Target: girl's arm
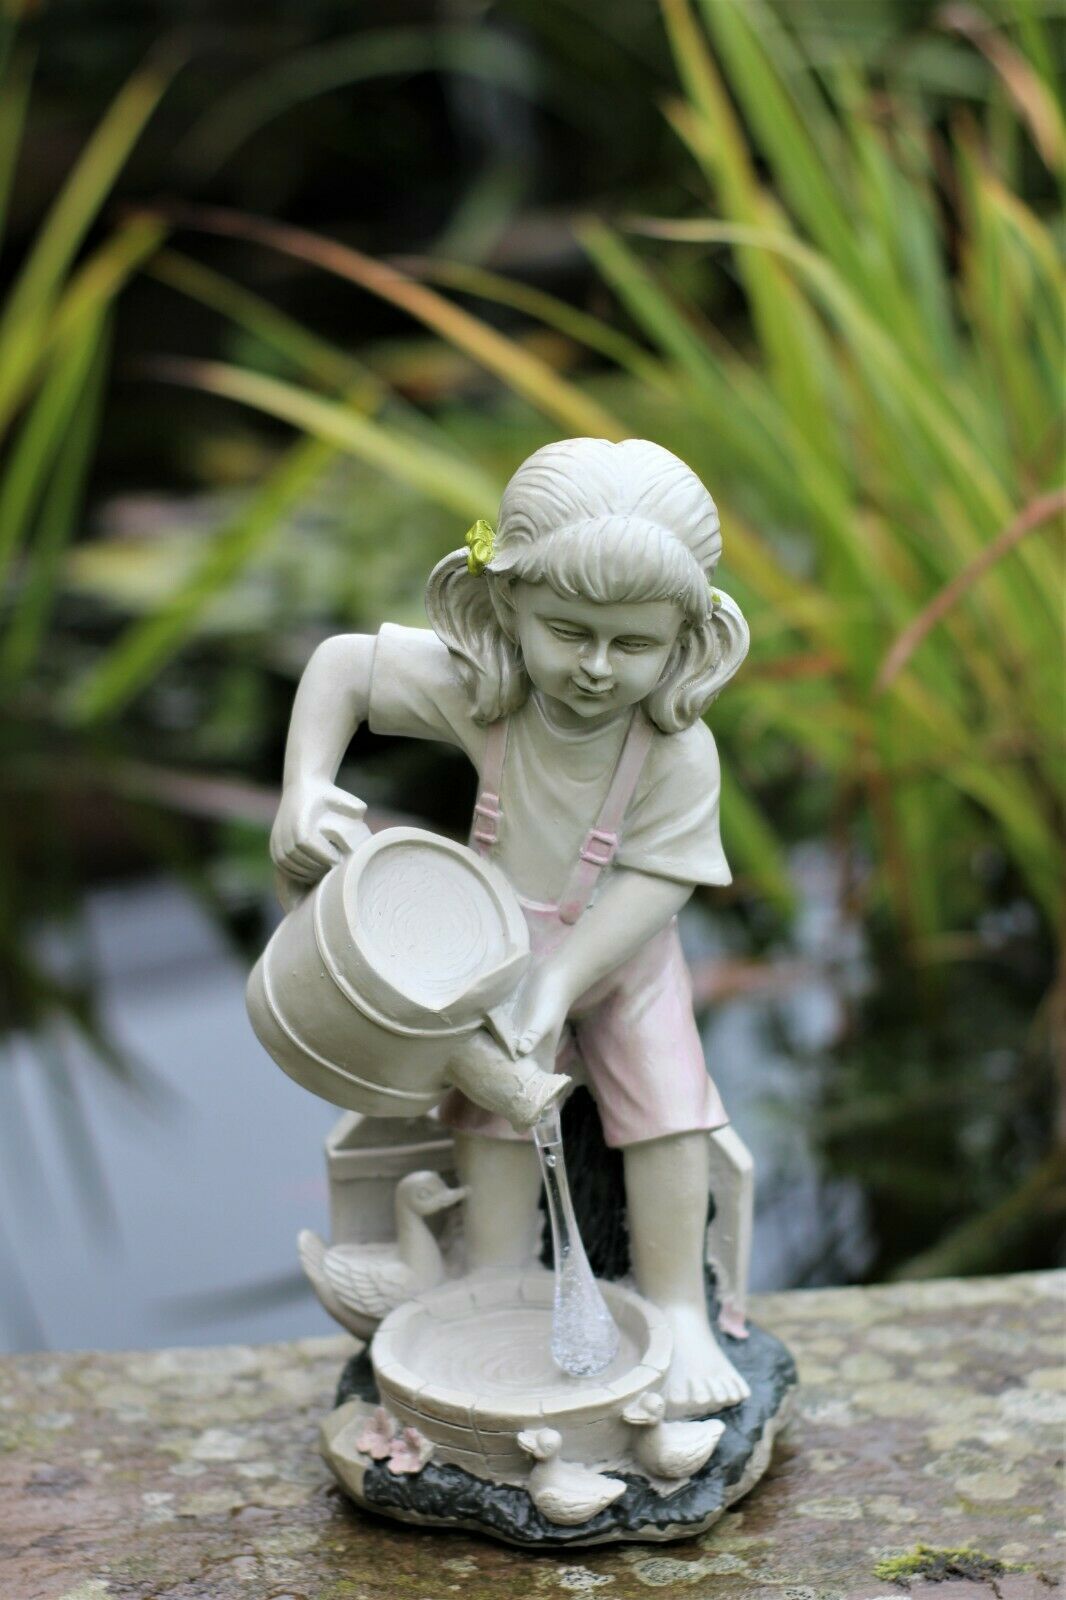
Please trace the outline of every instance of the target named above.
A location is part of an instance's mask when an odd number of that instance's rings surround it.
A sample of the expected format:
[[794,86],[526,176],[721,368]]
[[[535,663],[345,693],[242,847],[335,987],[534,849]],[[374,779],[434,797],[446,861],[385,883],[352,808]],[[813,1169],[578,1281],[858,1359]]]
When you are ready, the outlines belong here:
[[533,1053],[540,1044],[547,1059],[574,1003],[583,993],[633,955],[673,919],[690,897],[694,886],[625,867],[612,870],[593,906],[584,912],[563,944],[534,968],[521,994],[516,1021],[519,1054]]
[[335,785],[333,780],[352,736],[368,715],[370,684],[376,640],[372,635],[347,634],[327,639],[315,650],[303,674],[295,697],[286,746],[282,798],[271,836],[271,853],[276,865],[291,877],[314,882],[367,833],[363,818],[366,805]]

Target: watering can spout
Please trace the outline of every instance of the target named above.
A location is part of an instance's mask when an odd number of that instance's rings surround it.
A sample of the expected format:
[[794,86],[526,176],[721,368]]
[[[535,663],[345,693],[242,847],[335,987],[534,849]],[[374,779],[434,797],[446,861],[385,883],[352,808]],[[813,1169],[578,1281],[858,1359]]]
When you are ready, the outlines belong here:
[[487,1030],[482,1030],[467,1039],[450,1064],[449,1074],[455,1086],[482,1108],[505,1117],[517,1131],[524,1132],[532,1128],[548,1113],[559,1105],[571,1086],[572,1079],[563,1073],[545,1073],[528,1057],[514,1057],[504,1052]]

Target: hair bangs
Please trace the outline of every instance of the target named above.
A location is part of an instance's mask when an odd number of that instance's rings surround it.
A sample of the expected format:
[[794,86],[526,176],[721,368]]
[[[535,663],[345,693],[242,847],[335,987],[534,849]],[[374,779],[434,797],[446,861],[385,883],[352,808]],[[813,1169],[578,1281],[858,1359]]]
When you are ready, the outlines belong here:
[[492,564],[499,577],[547,583],[564,597],[608,604],[668,600],[678,605],[690,624],[703,623],[711,608],[707,578],[687,548],[660,525],[640,519],[612,516],[574,524],[556,531],[544,539],[515,550],[510,561]]

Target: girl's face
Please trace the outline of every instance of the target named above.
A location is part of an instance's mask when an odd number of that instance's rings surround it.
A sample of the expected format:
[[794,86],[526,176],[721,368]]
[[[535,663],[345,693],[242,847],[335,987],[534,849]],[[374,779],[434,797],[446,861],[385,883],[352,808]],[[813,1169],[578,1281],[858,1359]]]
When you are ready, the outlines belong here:
[[517,616],[518,639],[526,669],[535,688],[553,703],[557,719],[572,726],[617,714],[645,699],[658,684],[684,621],[680,607],[668,600],[604,603],[565,598],[548,584],[518,581],[511,592]]

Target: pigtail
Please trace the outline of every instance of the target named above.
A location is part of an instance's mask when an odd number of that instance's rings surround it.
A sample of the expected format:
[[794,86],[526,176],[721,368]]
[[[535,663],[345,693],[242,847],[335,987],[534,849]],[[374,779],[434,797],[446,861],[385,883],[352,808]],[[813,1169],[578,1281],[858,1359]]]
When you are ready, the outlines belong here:
[[527,699],[529,685],[518,648],[502,628],[493,603],[486,573],[471,574],[465,548],[451,552],[436,565],[428,579],[425,595],[426,612],[434,630],[452,654],[462,680],[473,702],[472,715],[478,724],[489,724],[516,711]]
[[725,593],[716,590],[714,605],[704,622],[684,628],[659,684],[644,703],[646,712],[657,727],[664,733],[679,732],[695,723],[704,713],[741,666],[747,654],[750,641],[748,626],[737,603]]

